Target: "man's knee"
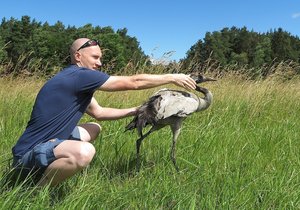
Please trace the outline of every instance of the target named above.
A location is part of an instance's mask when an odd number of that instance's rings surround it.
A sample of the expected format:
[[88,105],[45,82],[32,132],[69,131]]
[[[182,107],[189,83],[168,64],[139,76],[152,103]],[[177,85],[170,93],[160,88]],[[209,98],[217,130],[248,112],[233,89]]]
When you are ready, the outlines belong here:
[[82,142],[82,144],[79,148],[79,149],[75,155],[75,160],[78,167],[83,168],[89,165],[92,160],[94,156],[96,151],[94,146],[91,143],[87,142]]

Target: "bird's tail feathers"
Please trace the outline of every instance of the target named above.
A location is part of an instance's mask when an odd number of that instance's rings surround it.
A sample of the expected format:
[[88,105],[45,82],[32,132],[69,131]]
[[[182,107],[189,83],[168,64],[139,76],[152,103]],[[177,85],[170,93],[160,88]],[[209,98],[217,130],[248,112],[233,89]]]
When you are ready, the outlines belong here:
[[130,130],[132,130],[136,128],[139,136],[143,136],[143,128],[144,128],[148,125],[154,125],[157,120],[156,118],[156,114],[157,114],[154,108],[153,107],[153,101],[157,99],[160,96],[152,96],[149,101],[144,104],[138,109],[137,114],[129,124],[125,127],[125,131]]
[[138,116],[135,116],[132,121],[128,124],[127,125],[125,128],[125,132],[129,130],[132,130],[136,128],[136,124]]

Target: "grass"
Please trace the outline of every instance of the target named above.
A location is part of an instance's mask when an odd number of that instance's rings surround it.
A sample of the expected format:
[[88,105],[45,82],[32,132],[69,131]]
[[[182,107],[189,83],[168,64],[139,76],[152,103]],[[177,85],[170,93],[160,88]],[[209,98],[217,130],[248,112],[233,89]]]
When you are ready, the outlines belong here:
[[[234,76],[227,76],[215,83],[205,84],[214,94],[214,103],[208,110],[190,116],[185,122],[177,146],[177,161],[181,171],[177,174],[170,160],[169,155],[171,140],[171,133],[168,127],[152,134],[143,142],[141,150],[142,166],[139,174],[135,174],[135,147],[136,133],[124,133],[124,128],[129,119],[101,123],[104,130],[95,143],[97,153],[92,163],[87,169],[56,188],[40,188],[23,184],[13,187],[3,186],[0,192],[0,205],[4,209],[295,209],[300,208],[300,154],[300,108],[300,79],[294,79],[284,82],[273,79],[261,81],[247,81]],[[7,160],[11,157],[10,150],[24,129],[29,118],[34,99],[43,82],[39,80],[0,78],[0,159],[1,183],[6,177]],[[139,105],[156,90],[115,93],[97,92],[95,96],[103,106],[126,107]],[[81,121],[91,121],[86,115]]]

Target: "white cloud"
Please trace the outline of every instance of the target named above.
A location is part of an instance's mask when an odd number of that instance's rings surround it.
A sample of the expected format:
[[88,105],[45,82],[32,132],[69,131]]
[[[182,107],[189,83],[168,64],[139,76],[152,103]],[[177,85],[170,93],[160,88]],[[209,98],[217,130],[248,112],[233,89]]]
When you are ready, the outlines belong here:
[[292,13],[292,18],[299,18],[300,17],[300,13],[294,13],[293,15]]

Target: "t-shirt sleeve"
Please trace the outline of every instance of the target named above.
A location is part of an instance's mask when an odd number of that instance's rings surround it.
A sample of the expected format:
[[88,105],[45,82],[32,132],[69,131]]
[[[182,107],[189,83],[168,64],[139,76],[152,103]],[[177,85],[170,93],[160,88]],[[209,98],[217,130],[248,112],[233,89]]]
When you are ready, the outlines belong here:
[[82,93],[85,92],[93,92],[96,90],[101,86],[108,80],[109,76],[109,75],[105,73],[100,71],[96,71],[87,69],[81,69],[77,79],[76,86],[77,91]]

